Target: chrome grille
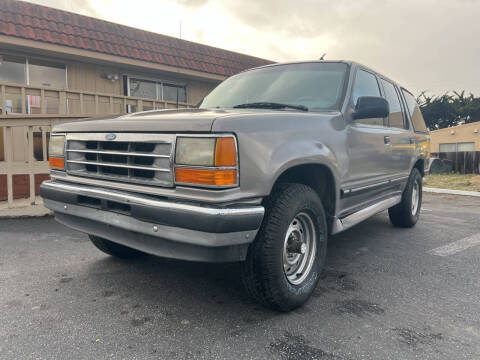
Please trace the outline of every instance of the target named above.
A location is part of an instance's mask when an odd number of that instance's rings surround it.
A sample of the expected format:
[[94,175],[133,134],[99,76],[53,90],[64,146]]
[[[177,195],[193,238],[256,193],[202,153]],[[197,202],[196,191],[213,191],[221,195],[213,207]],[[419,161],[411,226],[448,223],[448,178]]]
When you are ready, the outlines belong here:
[[115,181],[173,187],[173,173],[172,168],[173,146],[176,135],[166,134],[116,133],[113,140],[107,140],[107,137],[114,137],[110,133],[71,133],[67,135],[66,154],[66,169],[68,174],[100,178]]

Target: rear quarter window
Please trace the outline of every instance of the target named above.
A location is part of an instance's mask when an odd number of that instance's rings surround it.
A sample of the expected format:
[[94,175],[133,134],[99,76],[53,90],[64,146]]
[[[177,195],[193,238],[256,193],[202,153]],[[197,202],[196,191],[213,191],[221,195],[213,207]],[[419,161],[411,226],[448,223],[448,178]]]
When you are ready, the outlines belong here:
[[419,107],[415,99],[412,94],[402,88],[402,92],[405,98],[408,112],[415,132],[424,132],[424,133],[428,132],[424,119],[422,115]]

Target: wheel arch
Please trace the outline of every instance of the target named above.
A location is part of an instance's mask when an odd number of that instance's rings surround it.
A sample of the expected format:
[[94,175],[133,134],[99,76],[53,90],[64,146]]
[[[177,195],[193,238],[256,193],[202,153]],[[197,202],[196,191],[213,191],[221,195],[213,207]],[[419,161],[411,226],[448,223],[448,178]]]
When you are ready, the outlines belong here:
[[287,183],[296,183],[305,185],[311,187],[317,194],[321,200],[327,217],[327,223],[330,231],[332,220],[336,213],[337,197],[337,187],[334,174],[330,167],[324,164],[316,163],[304,163],[293,165],[283,170],[277,177],[272,187],[272,192],[278,184]]
[[413,171],[413,168],[417,168],[419,171],[422,177],[426,176],[425,175],[425,162],[426,160],[422,157],[423,158],[418,158],[415,162],[412,168]]

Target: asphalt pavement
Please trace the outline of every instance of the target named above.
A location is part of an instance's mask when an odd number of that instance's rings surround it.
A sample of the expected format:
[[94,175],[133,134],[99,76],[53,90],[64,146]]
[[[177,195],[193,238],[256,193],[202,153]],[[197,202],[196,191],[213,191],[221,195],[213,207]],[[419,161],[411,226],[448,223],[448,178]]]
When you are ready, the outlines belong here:
[[420,222],[412,230],[391,227],[386,211],[345,232],[329,239],[327,266],[313,297],[305,306],[288,314],[274,313],[252,302],[242,293],[235,264],[207,264],[176,261],[147,256],[131,261],[123,261],[106,256],[91,245],[87,236],[56,223],[52,217],[0,220],[0,359],[337,359],[480,359],[480,198],[461,196],[425,194]]

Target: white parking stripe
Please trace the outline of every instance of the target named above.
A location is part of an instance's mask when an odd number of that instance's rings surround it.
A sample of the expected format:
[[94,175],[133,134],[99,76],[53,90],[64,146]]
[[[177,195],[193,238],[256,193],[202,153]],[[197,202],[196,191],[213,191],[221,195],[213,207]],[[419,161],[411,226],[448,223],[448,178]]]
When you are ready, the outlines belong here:
[[447,256],[455,254],[477,245],[480,245],[480,233],[464,238],[449,244],[428,251],[426,252],[433,255],[442,256]]

